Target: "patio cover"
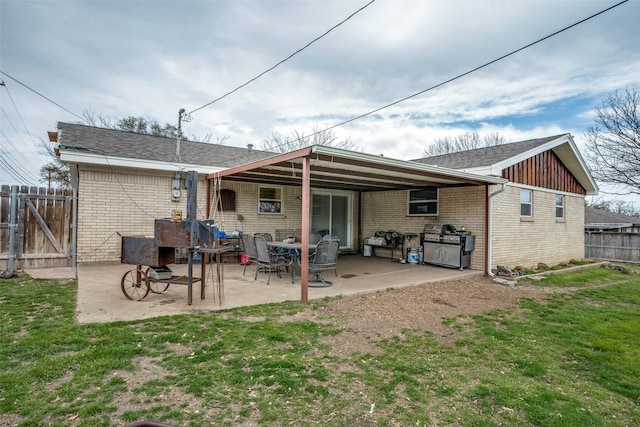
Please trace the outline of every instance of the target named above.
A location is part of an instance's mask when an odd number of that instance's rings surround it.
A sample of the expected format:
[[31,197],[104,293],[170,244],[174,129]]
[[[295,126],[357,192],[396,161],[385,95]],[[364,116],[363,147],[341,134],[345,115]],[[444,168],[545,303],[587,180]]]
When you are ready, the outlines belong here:
[[[369,191],[384,191],[410,189],[431,186],[440,187],[503,184],[508,181],[500,177],[479,175],[446,168],[351,151],[320,145],[314,145],[287,153],[274,155],[268,158],[207,175],[208,185],[207,206],[211,206],[211,180],[221,178],[227,180],[269,184],[302,186],[301,236],[303,253],[308,253],[310,217],[310,200],[311,188],[329,188],[364,192]],[[302,256],[301,293],[301,301],[305,304],[308,300],[308,259]]]

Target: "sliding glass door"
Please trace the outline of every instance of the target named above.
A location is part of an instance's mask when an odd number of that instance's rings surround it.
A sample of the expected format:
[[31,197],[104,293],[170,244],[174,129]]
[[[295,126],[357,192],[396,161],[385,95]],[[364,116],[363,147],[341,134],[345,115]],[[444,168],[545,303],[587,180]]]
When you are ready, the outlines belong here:
[[351,221],[351,192],[326,191],[315,190],[312,192],[311,221],[311,241],[318,240],[324,235],[329,234],[336,236],[340,239],[340,247],[351,247],[350,237]]

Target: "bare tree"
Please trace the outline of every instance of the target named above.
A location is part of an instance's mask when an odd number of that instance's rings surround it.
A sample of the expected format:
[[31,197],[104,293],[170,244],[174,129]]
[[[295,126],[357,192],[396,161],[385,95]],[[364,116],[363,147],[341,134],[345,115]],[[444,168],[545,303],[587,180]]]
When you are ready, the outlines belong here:
[[323,145],[355,151],[363,151],[365,150],[351,141],[349,137],[340,140],[332,129],[327,130],[321,129],[316,125],[313,129],[311,134],[307,135],[300,131],[295,130],[286,135],[279,134],[274,132],[270,138],[263,141],[260,146],[261,150],[283,153],[306,147],[312,145]]
[[465,151],[480,148],[504,144],[508,142],[505,138],[496,132],[481,137],[477,131],[465,133],[454,137],[446,137],[438,139],[426,147],[423,151],[423,156],[428,157]]
[[607,95],[599,108],[595,110],[594,125],[585,132],[587,152],[586,156],[590,164],[592,173],[595,179],[601,182],[611,184],[621,184],[630,189],[629,193],[640,194],[640,89],[634,85],[623,90],[617,90]]
[[[124,131],[171,138],[177,138],[178,134],[178,127],[167,123],[162,125],[155,119],[131,116],[120,119],[95,114],[95,112],[84,109],[83,114],[83,118],[86,124],[93,126]],[[208,134],[203,137],[192,135],[188,138],[180,129],[180,138],[198,142],[211,143],[212,138],[212,134]],[[218,137],[214,143],[219,144],[223,144],[229,139],[228,135],[222,137]]]
[[599,197],[598,198],[594,198],[590,201],[586,202],[587,206],[597,209],[611,212],[619,214],[623,214],[633,216],[638,216],[640,212],[637,209],[634,205],[634,202],[629,202],[624,200],[618,199],[613,199],[609,200]]
[[424,149],[423,154],[426,156],[433,156],[453,153],[486,147],[504,144],[508,142],[505,138],[496,132],[481,137],[477,131],[472,132],[467,132],[454,137],[446,137],[438,139]]

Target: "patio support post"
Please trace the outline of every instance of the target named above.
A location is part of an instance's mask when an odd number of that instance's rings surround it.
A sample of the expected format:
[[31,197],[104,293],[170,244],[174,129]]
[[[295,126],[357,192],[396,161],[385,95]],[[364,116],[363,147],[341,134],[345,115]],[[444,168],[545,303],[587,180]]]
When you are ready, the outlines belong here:
[[310,227],[310,160],[309,156],[304,156],[302,159],[302,204],[301,227],[301,242],[302,246],[301,267],[301,302],[306,304],[308,300],[309,256],[308,258],[309,249]]

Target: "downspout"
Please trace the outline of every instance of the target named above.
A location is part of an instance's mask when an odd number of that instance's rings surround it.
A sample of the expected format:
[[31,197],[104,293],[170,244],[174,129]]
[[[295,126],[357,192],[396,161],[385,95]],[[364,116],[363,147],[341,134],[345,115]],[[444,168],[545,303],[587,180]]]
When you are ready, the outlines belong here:
[[506,184],[502,182],[501,188],[497,190],[492,193],[488,194],[487,199],[488,200],[487,215],[488,224],[487,229],[487,235],[486,239],[487,243],[487,274],[492,277],[495,277],[491,270],[492,262],[492,233],[493,225],[492,204],[493,197],[503,192],[506,188]]
[[359,253],[364,252],[360,250],[364,248],[361,244],[362,241],[363,243],[362,234],[362,191],[358,191],[357,207],[358,211],[358,215],[357,238],[357,243],[358,247],[356,248],[356,252]]

